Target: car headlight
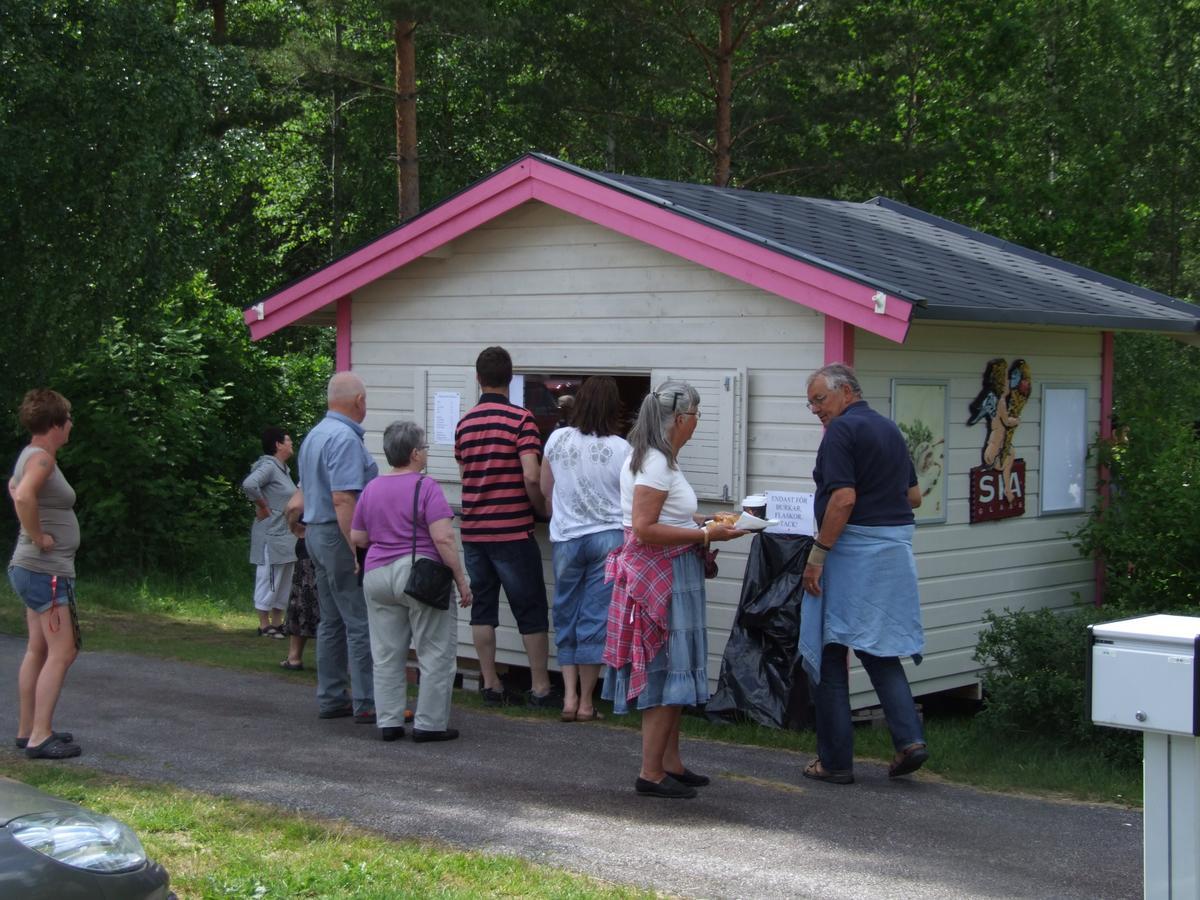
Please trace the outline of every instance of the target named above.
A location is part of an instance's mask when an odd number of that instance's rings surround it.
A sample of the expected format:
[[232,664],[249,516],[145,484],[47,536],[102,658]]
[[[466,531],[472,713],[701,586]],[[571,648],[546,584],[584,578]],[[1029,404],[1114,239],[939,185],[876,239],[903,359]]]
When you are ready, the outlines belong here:
[[146,863],[146,855],[143,847],[133,830],[116,819],[81,809],[74,811],[45,812],[28,815],[13,820],[6,825],[14,837],[24,845],[69,866],[104,873],[117,873],[138,868]]

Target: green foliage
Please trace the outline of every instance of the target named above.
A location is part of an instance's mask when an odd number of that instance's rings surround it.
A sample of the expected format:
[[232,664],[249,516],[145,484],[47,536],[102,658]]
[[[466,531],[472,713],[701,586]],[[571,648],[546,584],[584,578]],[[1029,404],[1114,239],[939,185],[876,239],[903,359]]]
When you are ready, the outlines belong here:
[[1151,612],[1173,612],[1186,615],[1200,614],[1200,542],[1196,538],[1200,513],[1200,444],[1192,423],[1142,417],[1120,441],[1103,445],[1102,458],[1111,471],[1111,503],[1099,506],[1075,536],[1082,553],[1101,559],[1105,574],[1105,603],[1112,615]]
[[[315,329],[290,328],[252,347],[236,311],[396,225],[392,17],[415,17],[422,200],[428,208],[531,148],[597,169],[700,182],[711,180],[718,10],[729,5],[740,44],[732,59],[732,185],[792,194],[859,200],[882,193],[973,227],[1178,296],[1200,293],[1200,5],[1172,0],[1098,0],[1083,5],[1036,0],[820,0],[683,4],[658,0],[303,0],[226,2],[227,33],[214,39],[213,4],[111,0],[6,0],[0,7],[0,302],[7,318],[0,340],[0,408],[10,410],[34,383],[64,388],[80,404],[162,380],[128,406],[147,430],[150,452],[128,451],[139,464],[170,459],[189,507],[152,526],[135,521],[145,501],[164,508],[177,492],[158,484],[145,500],[111,496],[84,553],[116,553],[107,542],[149,534],[151,558],[202,539],[192,527],[242,527],[236,485],[261,426],[271,419],[301,433],[312,418],[331,338]],[[1195,503],[1195,469],[1182,430],[1137,415],[1135,393],[1148,385],[1160,419],[1190,422],[1200,405],[1195,352],[1121,336],[1117,406],[1131,438],[1110,454],[1120,491],[1112,513],[1080,538],[1087,549],[1104,555],[1117,599],[1195,604],[1185,585],[1196,559],[1183,530]],[[113,476],[121,462],[98,458],[138,438],[114,425],[116,402],[96,412],[97,446],[81,426],[71,476],[93,465]],[[12,459],[20,442],[15,427],[0,430],[0,456]],[[165,444],[173,430],[204,445],[202,452]],[[151,397],[185,406],[156,417]],[[1173,578],[1161,560],[1173,556],[1185,574]],[[13,526],[11,507],[3,505],[0,532]],[[1167,549],[1153,559],[1137,545]]]
[[109,323],[96,343],[62,376],[61,389],[73,401],[76,426],[61,461],[77,492],[85,563],[138,570],[151,566],[183,567],[223,532],[248,526],[249,515],[239,487],[250,462],[259,455],[258,435],[266,424],[279,424],[299,435],[317,417],[321,404],[320,386],[329,373],[329,358],[293,358],[282,364],[248,342],[240,314],[216,302],[205,281],[199,277],[171,297],[138,329],[120,317]]
[[982,726],[999,736],[1014,735],[1059,739],[1072,746],[1098,748],[1106,757],[1122,762],[1136,761],[1140,746],[1139,734],[1092,726],[1085,704],[1085,669],[1088,650],[1087,625],[1112,617],[1110,612],[1082,606],[1063,613],[1050,610],[989,612],[983,617],[988,628],[981,633],[974,658],[990,667],[982,677],[986,703],[978,718]]
[[227,76],[223,59],[204,44],[193,43],[162,19],[149,4],[94,0],[88,2],[9,0],[0,5],[0,215],[0,298],[6,317],[0,350],[7,363],[0,381],[0,401],[8,408],[33,383],[45,383],[97,334],[112,314],[136,324],[145,298],[163,294],[190,273],[187,261],[195,236],[178,188],[204,165],[199,157],[218,83]]
[[1098,444],[1099,460],[1108,472],[1108,498],[1102,496],[1082,528],[1074,535],[1081,552],[1102,561],[1105,578],[1105,604],[1112,615],[1157,612],[1200,614],[1200,542],[1196,538],[1200,504],[1200,349],[1152,335],[1121,335],[1117,337],[1114,412],[1114,439]]

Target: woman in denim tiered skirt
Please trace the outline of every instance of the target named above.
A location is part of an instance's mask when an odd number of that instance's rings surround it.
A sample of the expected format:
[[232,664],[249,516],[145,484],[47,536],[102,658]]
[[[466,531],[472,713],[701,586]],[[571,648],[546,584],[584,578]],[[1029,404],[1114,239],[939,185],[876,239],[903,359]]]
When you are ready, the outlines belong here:
[[679,753],[679,724],[683,706],[704,704],[708,698],[704,565],[709,543],[740,537],[744,532],[722,525],[703,526],[694,492],[676,463],[678,452],[696,431],[701,415],[697,390],[683,382],[669,381],[646,397],[629,438],[632,451],[621,473],[621,496],[624,543],[608,559],[605,578],[613,584],[604,660],[609,667],[602,693],[618,713],[627,712],[632,703],[642,712],[642,766],[634,788],[641,795],[668,798],[692,798],[711,779],[686,768]]

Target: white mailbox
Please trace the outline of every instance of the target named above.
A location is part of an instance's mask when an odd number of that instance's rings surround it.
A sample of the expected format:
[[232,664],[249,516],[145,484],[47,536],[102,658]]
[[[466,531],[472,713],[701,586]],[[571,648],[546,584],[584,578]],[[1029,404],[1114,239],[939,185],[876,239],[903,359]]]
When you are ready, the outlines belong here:
[[1096,724],[1138,730],[1192,736],[1200,735],[1200,668],[1196,665],[1200,643],[1200,618],[1166,615],[1151,615],[1091,626],[1090,673],[1089,681],[1091,718]]
[[1200,695],[1200,679],[1197,666],[1200,647],[1200,618],[1168,615],[1152,615],[1091,626],[1087,669],[1090,710],[1096,724],[1143,731],[1144,847],[1144,897],[1148,900],[1200,899]]

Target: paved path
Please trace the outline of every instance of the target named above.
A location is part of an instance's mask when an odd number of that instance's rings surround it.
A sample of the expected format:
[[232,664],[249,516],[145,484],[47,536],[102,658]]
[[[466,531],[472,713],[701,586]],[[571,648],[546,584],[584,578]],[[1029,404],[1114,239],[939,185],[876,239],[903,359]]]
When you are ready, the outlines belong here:
[[[891,782],[880,765],[859,764],[857,785],[844,787],[811,783],[798,776],[803,759],[795,754],[690,739],[684,749],[691,768],[716,776],[697,801],[663,801],[637,797],[631,789],[640,758],[637,733],[597,723],[565,724],[456,709],[451,718],[464,737],[447,744],[381,743],[374,728],[342,720],[318,721],[311,686],[271,674],[257,675],[120,654],[84,653],[71,671],[55,723],[78,734],[85,751],[78,763],[101,770],[343,819],[398,837],[436,838],[465,848],[506,853],[596,876],[690,897],[819,898],[1127,898],[1141,895],[1141,813],[1117,808],[1000,796],[938,783],[924,776]],[[0,635],[0,671],[15,677],[24,641]],[[0,707],[0,734],[16,734],[12,696]]]

